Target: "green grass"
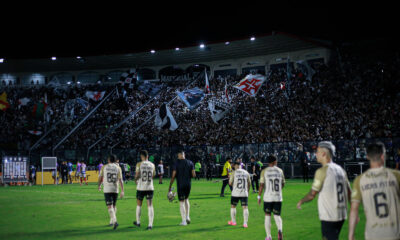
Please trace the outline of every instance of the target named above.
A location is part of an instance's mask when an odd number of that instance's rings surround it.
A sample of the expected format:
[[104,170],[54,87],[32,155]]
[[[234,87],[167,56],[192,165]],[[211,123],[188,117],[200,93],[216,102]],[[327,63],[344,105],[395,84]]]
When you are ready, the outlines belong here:
[[[153,231],[145,231],[148,221],[146,203],[142,209],[141,228],[133,227],[132,222],[135,218],[136,202],[135,196],[136,192],[133,181],[126,185],[125,198],[117,202],[117,216],[120,226],[115,232],[108,226],[109,218],[102,193],[98,192],[96,185],[82,186],[77,185],[41,186],[32,186],[0,187],[0,239],[136,239],[197,239],[201,240],[216,239],[265,239],[263,208],[256,203],[256,194],[250,194],[249,203],[249,229],[242,228],[242,208],[238,206],[237,226],[233,227],[227,225],[230,215],[230,200],[229,191],[227,187],[225,198],[219,198],[221,183],[215,183],[203,181],[193,181],[190,199],[192,224],[185,227],[178,226],[181,220],[178,201],[171,203],[166,199],[168,183],[166,179],[163,185],[155,184],[154,205],[155,217]],[[303,183],[297,180],[289,180],[284,189],[282,212],[284,239],[313,239],[321,239],[320,224],[318,219],[317,200],[304,205],[302,210],[296,210],[296,202],[310,190],[311,183]],[[356,233],[357,239],[363,239],[363,234],[365,222],[363,213],[361,213],[361,220]],[[347,239],[348,222],[346,220],[339,239]],[[272,230],[273,238],[277,239],[276,225],[272,221]]]

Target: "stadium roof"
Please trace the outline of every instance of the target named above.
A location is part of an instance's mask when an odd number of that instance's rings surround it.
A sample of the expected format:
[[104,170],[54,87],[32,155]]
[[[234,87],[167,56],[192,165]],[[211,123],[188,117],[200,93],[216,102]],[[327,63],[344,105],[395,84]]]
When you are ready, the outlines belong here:
[[50,58],[28,59],[6,59],[0,66],[0,73],[21,72],[51,72],[92,70],[137,67],[145,67],[180,64],[191,63],[202,63],[212,61],[224,60],[265,55],[322,47],[327,46],[320,42],[313,40],[301,38],[287,33],[278,32],[262,36],[257,36],[253,42],[249,38],[232,41],[228,44],[225,42],[204,43],[206,47],[193,46],[183,47],[178,50],[174,49],[167,49],[161,50],[155,49],[154,54],[149,51],[145,52],[122,54],[94,56],[83,57],[79,59],[76,57],[60,57],[55,60]]

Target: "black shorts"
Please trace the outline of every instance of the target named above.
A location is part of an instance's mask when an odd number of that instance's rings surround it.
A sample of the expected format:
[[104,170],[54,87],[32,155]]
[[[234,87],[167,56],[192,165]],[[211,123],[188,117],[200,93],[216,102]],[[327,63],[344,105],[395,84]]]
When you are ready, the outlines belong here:
[[323,240],[338,240],[339,238],[340,232],[344,222],[344,220],[336,222],[326,221],[321,221],[321,225],[322,233]]
[[264,202],[264,211],[266,214],[270,214],[273,213],[275,215],[280,216],[281,214],[281,212],[282,202]]
[[241,206],[248,206],[248,197],[236,197],[232,196],[231,199],[231,205],[237,206],[237,205],[239,201],[241,202]]
[[118,195],[118,193],[104,193],[106,204],[107,206],[112,205],[114,205],[115,206],[117,201]]
[[182,187],[178,188],[178,197],[179,201],[182,201],[189,198],[190,193],[191,189],[191,186],[185,186],[187,187]]
[[154,199],[153,198],[154,191],[142,191],[138,190],[136,194],[137,201],[138,200],[142,201],[146,196],[147,201],[148,200]]

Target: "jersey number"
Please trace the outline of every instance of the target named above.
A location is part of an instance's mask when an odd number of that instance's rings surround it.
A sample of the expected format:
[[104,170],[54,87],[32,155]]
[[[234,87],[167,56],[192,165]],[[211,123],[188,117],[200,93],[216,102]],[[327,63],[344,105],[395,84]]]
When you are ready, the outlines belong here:
[[388,211],[388,206],[386,202],[386,194],[383,192],[378,192],[380,193],[375,193],[373,197],[374,199],[376,214],[379,218],[383,218],[388,217],[389,212]]
[[246,181],[244,178],[239,178],[238,181],[237,188],[240,189],[245,189],[245,185]]
[[344,190],[343,183],[337,183],[337,197],[338,203],[340,203],[344,202]]
[[151,172],[153,171],[147,171],[149,172],[143,171],[142,174],[142,181],[145,182],[151,182],[153,173]]
[[279,180],[277,177],[276,179],[272,180],[274,179],[269,179],[270,184],[272,191],[279,192],[280,188],[279,184]]
[[117,180],[117,174],[115,173],[107,173],[107,182],[111,183],[115,183]]

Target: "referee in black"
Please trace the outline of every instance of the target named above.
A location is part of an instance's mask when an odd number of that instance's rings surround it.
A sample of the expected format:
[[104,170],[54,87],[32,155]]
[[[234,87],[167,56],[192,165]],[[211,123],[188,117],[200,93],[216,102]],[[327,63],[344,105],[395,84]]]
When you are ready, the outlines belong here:
[[190,160],[185,159],[185,153],[182,147],[178,152],[178,159],[173,166],[172,176],[168,192],[170,192],[176,177],[177,181],[177,188],[178,196],[180,203],[180,211],[182,219],[181,226],[185,226],[190,223],[190,208],[189,197],[191,189],[191,178],[196,176],[195,172],[194,165]]

